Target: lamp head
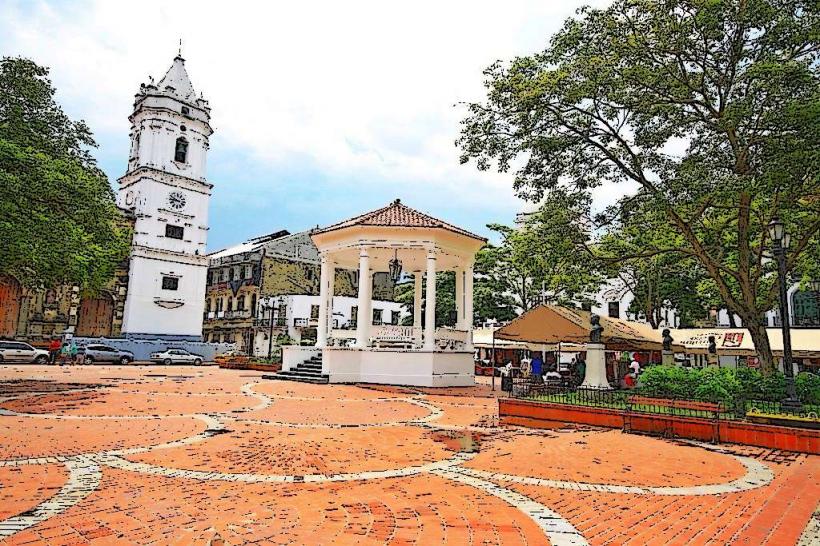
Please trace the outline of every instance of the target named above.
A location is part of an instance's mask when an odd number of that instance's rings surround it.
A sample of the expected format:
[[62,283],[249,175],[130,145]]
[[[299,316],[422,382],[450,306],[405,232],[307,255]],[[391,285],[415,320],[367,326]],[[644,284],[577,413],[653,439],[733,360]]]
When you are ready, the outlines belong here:
[[768,225],[768,229],[771,240],[776,243],[781,244],[783,240],[785,231],[785,226],[783,222],[778,217],[774,217]]

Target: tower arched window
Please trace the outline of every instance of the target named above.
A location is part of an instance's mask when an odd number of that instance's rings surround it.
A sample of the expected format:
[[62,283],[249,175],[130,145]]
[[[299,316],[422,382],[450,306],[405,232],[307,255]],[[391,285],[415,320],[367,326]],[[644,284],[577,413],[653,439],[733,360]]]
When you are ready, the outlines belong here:
[[188,145],[188,141],[184,137],[180,137],[176,140],[175,151],[175,161],[182,163],[185,163],[187,159]]
[[233,311],[233,301],[232,297],[228,297],[227,300],[227,306],[226,311],[231,312],[229,311]]
[[254,293],[251,297],[251,310],[250,308],[253,317],[256,317],[257,309],[256,311],[257,305],[257,297]]

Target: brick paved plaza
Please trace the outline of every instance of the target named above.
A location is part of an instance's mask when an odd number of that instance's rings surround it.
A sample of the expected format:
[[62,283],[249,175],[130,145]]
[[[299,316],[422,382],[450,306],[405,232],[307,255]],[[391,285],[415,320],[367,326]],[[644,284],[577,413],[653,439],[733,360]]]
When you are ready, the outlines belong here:
[[820,501],[820,458],[738,446],[697,446],[606,430],[566,426],[541,431],[498,424],[495,400],[487,388],[428,390],[358,386],[319,386],[263,380],[260,373],[222,370],[214,367],[65,367],[7,366],[0,369],[0,532],[1,544],[59,545],[142,544],[208,545],[217,534],[228,544],[636,544],[729,544],[770,545],[818,544],[817,508]]

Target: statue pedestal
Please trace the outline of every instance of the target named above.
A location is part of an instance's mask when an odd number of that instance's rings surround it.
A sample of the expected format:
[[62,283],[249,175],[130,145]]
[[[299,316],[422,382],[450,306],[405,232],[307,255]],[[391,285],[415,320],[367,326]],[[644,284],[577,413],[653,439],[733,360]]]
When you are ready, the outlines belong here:
[[672,351],[668,351],[664,350],[662,353],[662,365],[673,366],[675,365],[674,354]]
[[581,387],[585,388],[604,389],[612,389],[606,375],[605,345],[601,343],[586,343],[586,372]]

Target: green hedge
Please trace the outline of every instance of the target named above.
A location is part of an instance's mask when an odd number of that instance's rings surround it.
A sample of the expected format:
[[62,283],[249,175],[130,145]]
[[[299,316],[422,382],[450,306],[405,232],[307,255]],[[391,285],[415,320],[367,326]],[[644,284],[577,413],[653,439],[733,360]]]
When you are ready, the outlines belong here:
[[[705,401],[731,403],[740,399],[753,400],[780,401],[786,396],[785,376],[779,372],[766,377],[756,370],[748,368],[685,368],[673,366],[653,366],[647,368],[640,377],[639,386],[641,393],[649,396],[686,398]],[[802,371],[795,379],[797,393],[802,402],[808,404],[820,404],[820,376]]]

